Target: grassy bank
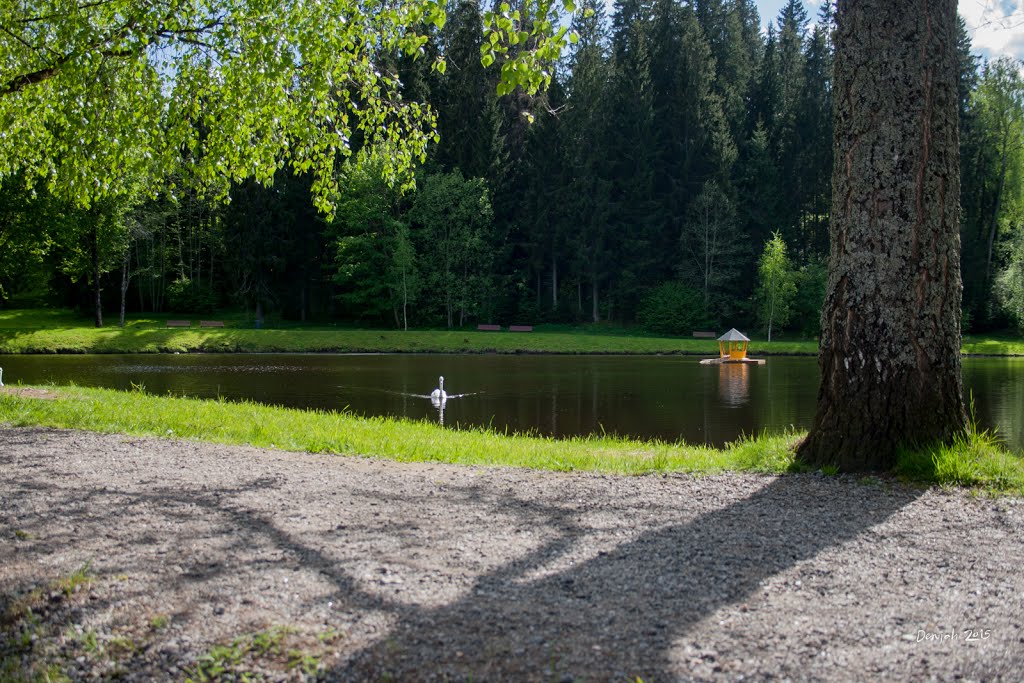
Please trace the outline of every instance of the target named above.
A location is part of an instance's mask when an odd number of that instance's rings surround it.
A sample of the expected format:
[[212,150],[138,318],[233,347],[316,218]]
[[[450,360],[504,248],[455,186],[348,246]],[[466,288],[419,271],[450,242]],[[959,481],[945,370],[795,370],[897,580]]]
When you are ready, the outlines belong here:
[[[409,331],[292,329],[288,330],[218,329],[110,329],[67,328],[58,330],[0,331],[0,353],[143,353],[206,352],[400,352],[463,353],[684,354],[718,355],[717,345],[714,341],[685,339],[539,331],[527,333],[460,331]],[[813,342],[774,342],[770,345],[752,346],[753,354],[815,354],[818,346]]]
[[[649,336],[633,330],[600,326],[537,326],[533,332],[481,332],[474,329],[411,331],[355,329],[279,322],[259,331],[241,314],[206,316],[226,323],[224,328],[199,328],[199,318],[191,318],[191,328],[167,328],[167,320],[185,316],[132,316],[122,330],[112,318],[104,328],[95,328],[91,322],[66,310],[26,310],[0,311],[0,354],[34,353],[317,352],[502,353],[625,354],[672,354],[717,355],[715,340]],[[974,355],[1024,355],[1024,338],[1009,336],[969,337],[964,338],[963,353]],[[752,334],[751,355],[815,355],[818,349],[816,340],[776,340],[769,343]]]
[[131,434],[181,438],[301,451],[382,457],[401,461],[513,466],[558,471],[584,470],[628,474],[677,471],[712,472],[728,470],[783,471],[793,465],[789,449],[796,438],[794,434],[741,443],[724,450],[695,446],[638,441],[609,437],[560,440],[519,435],[504,435],[481,429],[457,431],[424,422],[272,407],[249,402],[235,402],[156,396],[143,393],[72,387],[51,387],[52,400],[25,398],[12,393],[0,393],[0,422],[18,426],[39,425]]
[[[68,313],[37,311],[2,311],[0,315],[0,353],[121,353],[228,352],[419,352],[452,353],[684,354],[717,355],[715,340],[634,335],[613,329],[593,329],[537,328],[532,332],[482,332],[475,330],[408,331],[352,329],[309,326],[254,329],[252,324],[242,319],[226,319],[224,328],[199,328],[199,319],[193,319],[191,328],[167,328],[167,318],[134,318],[122,329],[115,325],[99,328]],[[818,348],[814,341],[783,341],[755,344],[754,353],[793,354],[815,354]]]
[[[257,404],[154,396],[143,393],[69,387],[43,387],[49,399],[26,397],[14,392],[0,394],[0,423],[15,426],[48,426],[147,436],[168,437],[352,456],[366,455],[403,461],[455,463],[465,465],[510,466],[559,471],[592,471],[622,474],[640,474],[674,472],[709,473],[732,471],[779,473],[801,470],[791,451],[803,434],[766,435],[740,441],[722,449],[692,445],[603,437],[560,440],[519,435],[504,435],[481,429],[456,431],[428,423],[384,418],[363,418],[345,414],[278,408]],[[953,446],[902,453],[898,472],[921,482],[980,487],[989,490],[1024,495],[1024,459],[1004,451],[988,434],[973,432]]]
[[1018,336],[1002,335],[987,337],[968,335],[963,338],[962,352],[969,355],[984,356],[988,355],[999,356],[1019,356],[1024,355],[1024,339]]

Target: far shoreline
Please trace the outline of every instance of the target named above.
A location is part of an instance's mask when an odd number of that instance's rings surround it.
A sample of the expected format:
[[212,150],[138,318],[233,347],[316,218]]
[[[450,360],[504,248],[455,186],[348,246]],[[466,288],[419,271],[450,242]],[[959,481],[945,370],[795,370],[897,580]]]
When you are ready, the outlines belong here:
[[[434,354],[684,356],[718,357],[718,342],[715,338],[655,335],[636,329],[597,324],[576,326],[537,324],[529,332],[485,331],[473,328],[414,330],[352,328],[321,324],[295,324],[277,320],[256,330],[252,321],[237,313],[222,314],[224,327],[167,327],[171,318],[165,315],[137,315],[127,318],[125,328],[115,324],[98,328],[90,321],[67,310],[31,309],[23,310],[0,310],[0,356],[19,354],[120,354],[187,353]],[[982,336],[964,335],[961,351],[962,357],[1024,357],[1024,336],[1006,333]],[[755,330],[748,330],[751,356],[791,357],[814,357],[819,354],[818,339],[785,336],[768,341]]]
[[[81,355],[221,355],[243,354],[250,355],[279,355],[283,354],[306,355],[492,355],[512,356],[517,355],[542,356],[611,356],[634,357],[653,356],[706,357],[714,354],[687,350],[647,351],[603,351],[599,350],[569,351],[525,349],[509,350],[479,349],[449,350],[416,349],[394,350],[337,348],[339,349],[221,349],[191,348],[179,350],[151,349],[120,349],[114,348],[92,349],[50,349],[34,348],[12,351],[0,347],[0,356]],[[757,350],[753,355],[775,358],[813,358],[818,356],[818,352]],[[1015,352],[997,353],[975,353],[961,350],[961,358],[1024,358],[1024,353]]]

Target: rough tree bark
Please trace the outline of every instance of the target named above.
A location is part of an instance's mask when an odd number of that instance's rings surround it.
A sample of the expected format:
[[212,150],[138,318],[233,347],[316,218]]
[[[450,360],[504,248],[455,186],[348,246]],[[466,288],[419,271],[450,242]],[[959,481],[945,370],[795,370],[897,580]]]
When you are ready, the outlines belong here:
[[957,0],[917,0],[903,4],[885,0],[839,0],[834,79],[834,158],[829,279],[823,310],[819,362],[821,377],[816,418],[797,455],[811,465],[834,465],[845,471],[883,470],[893,467],[898,446],[948,440],[966,425],[960,361],[962,287],[959,264],[959,156],[956,53]]

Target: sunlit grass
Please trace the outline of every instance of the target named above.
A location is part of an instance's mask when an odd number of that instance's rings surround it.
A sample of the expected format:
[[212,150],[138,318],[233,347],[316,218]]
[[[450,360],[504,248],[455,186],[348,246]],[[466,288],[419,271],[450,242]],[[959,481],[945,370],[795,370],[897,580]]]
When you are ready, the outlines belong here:
[[941,485],[976,488],[994,492],[1007,492],[1024,496],[1024,455],[1011,453],[1001,444],[996,433],[980,429],[972,419],[965,433],[955,435],[951,444],[937,444],[922,448],[900,450],[897,459],[896,473],[917,481],[933,482]]
[[[129,315],[125,329],[117,327],[115,317],[107,317],[107,327],[96,329],[92,321],[67,310],[32,309],[0,311],[0,353],[145,353],[230,352],[382,352],[628,354],[678,354],[717,355],[715,340],[651,336],[633,329],[603,325],[538,325],[532,333],[480,332],[474,328],[462,330],[391,330],[355,329],[345,326],[275,321],[258,331],[244,313],[230,312],[198,316],[171,314]],[[997,337],[964,337],[963,353],[979,355],[1024,355],[1024,337],[1005,335]],[[753,339],[751,355],[815,355],[818,349],[816,340],[776,340],[769,343],[758,337],[756,330],[745,330]],[[167,319],[188,319],[193,323],[191,328],[166,328]],[[225,328],[199,328],[200,319],[222,320]]]
[[660,472],[787,471],[792,465],[791,447],[800,436],[794,433],[743,440],[724,449],[606,436],[558,440],[535,436],[499,434],[485,429],[450,430],[430,423],[383,417],[359,417],[342,413],[274,407],[248,402],[233,402],[157,396],[143,393],[72,387],[54,387],[55,400],[43,400],[0,394],[0,422],[18,426],[39,425],[126,434],[184,438],[319,453],[374,456],[403,461],[458,463],[465,465],[510,466],[559,471],[581,470],[633,474]]
[[[240,314],[201,316],[225,322],[224,328],[200,328],[198,316],[162,315],[131,316],[123,329],[116,326],[116,319],[108,319],[106,328],[95,328],[92,322],[66,311],[29,310],[25,311],[0,311],[0,353],[314,352],[556,353],[577,354],[664,354],[677,353],[718,355],[716,340],[650,336],[634,330],[597,325],[574,328],[566,326],[538,326],[531,333],[497,332],[480,332],[475,329],[455,330],[373,330],[342,327],[274,323],[273,329],[254,329],[253,323]],[[751,354],[816,354],[816,341],[775,341],[770,344],[755,340]],[[191,328],[166,328],[166,320],[190,318]]]
[[[50,387],[54,400],[35,399],[0,393],[0,422],[12,426],[43,426],[205,441],[349,456],[370,456],[410,462],[438,462],[464,465],[520,467],[556,471],[587,471],[635,475],[676,472],[709,474],[733,471],[777,474],[807,470],[794,459],[794,449],[805,434],[794,431],[743,438],[723,448],[606,436],[596,436],[561,439],[516,434],[506,435],[480,428],[454,430],[431,423],[384,417],[359,417],[344,413],[274,407],[255,403],[196,399],[77,387]],[[916,482],[967,487],[1024,495],[1024,458],[1003,448],[992,434],[972,428],[952,444],[901,452],[895,474]]]
[[1014,336],[982,337],[964,336],[962,348],[963,353],[974,355],[1024,355],[1024,339],[1018,335]]
[[[79,328],[0,330],[0,353],[131,353],[216,352],[376,352],[624,354],[692,354],[716,356],[719,350],[715,341],[664,337],[633,336],[580,332],[545,332],[540,330],[530,333],[459,331],[421,331],[290,329],[261,330],[232,328],[178,329],[129,327],[124,328]],[[815,341],[752,344],[752,354],[814,354],[818,350]]]

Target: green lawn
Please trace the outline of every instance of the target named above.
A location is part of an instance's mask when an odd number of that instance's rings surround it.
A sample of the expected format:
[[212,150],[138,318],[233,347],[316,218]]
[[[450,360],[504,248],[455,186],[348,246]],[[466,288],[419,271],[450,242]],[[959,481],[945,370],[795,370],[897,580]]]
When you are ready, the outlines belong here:
[[1001,335],[989,337],[982,337],[970,335],[966,335],[963,340],[962,350],[965,354],[976,355],[1024,355],[1024,338],[1017,336]]
[[[0,353],[149,353],[200,352],[417,352],[464,353],[677,354],[716,355],[717,347],[715,340],[651,336],[629,329],[598,325],[573,326],[559,325],[538,326],[531,333],[481,332],[474,330],[421,330],[409,331],[356,329],[349,327],[275,321],[264,329],[256,330],[251,320],[241,313],[212,314],[202,318],[225,321],[225,328],[199,328],[199,317],[191,317],[192,328],[166,328],[166,320],[187,318],[178,314],[129,316],[125,329],[118,328],[116,316],[106,318],[107,327],[96,329],[91,320],[67,310],[33,309],[25,310],[0,310]],[[1024,355],[1024,337],[1004,334],[986,337],[964,336],[963,353],[974,355]],[[745,331],[752,339],[751,355],[816,355],[817,340],[782,339],[767,343],[752,330]]]
[[[224,352],[348,352],[541,353],[685,354],[717,355],[717,344],[714,340],[647,336],[613,328],[568,329],[564,326],[537,327],[534,332],[525,333],[454,330],[408,331],[355,329],[340,327],[280,325],[258,330],[242,316],[209,315],[204,318],[225,321],[225,328],[199,328],[199,318],[192,317],[192,328],[166,328],[167,319],[182,319],[186,316],[158,316],[132,317],[121,330],[113,317],[105,328],[95,328],[90,321],[62,311],[0,311],[0,353],[123,353]],[[751,354],[816,354],[816,341],[775,341],[770,344],[754,339]]]

